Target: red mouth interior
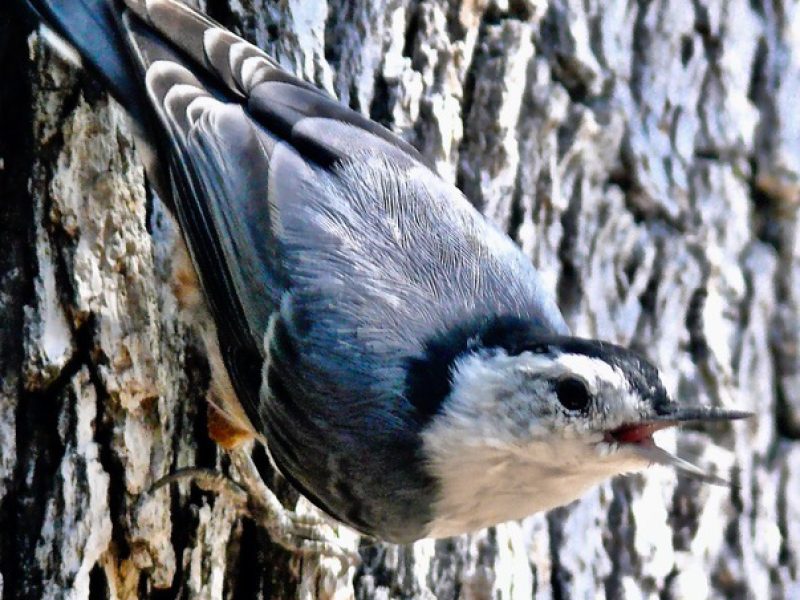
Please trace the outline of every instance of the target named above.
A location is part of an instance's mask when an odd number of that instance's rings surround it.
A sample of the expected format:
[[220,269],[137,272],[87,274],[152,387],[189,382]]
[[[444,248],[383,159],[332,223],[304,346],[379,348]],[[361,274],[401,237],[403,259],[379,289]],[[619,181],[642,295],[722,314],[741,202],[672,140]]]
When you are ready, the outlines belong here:
[[605,437],[606,441],[628,444],[639,444],[646,445],[653,444],[652,434],[657,431],[675,425],[671,422],[650,422],[652,423],[630,424],[623,425],[607,433]]

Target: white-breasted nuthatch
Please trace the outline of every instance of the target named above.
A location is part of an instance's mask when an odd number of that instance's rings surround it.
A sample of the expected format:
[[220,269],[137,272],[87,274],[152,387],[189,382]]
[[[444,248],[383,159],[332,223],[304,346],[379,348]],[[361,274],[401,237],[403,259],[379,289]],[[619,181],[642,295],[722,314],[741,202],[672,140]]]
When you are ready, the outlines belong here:
[[[213,372],[212,396],[217,439],[229,447],[249,438],[263,439],[278,470],[320,509],[360,531],[395,543],[458,534],[568,503],[608,477],[659,463],[711,479],[653,444],[653,432],[682,422],[737,419],[747,413],[713,408],[682,408],[670,400],[653,365],[630,351],[608,343],[571,337],[562,316],[531,263],[507,236],[488,223],[456,188],[436,176],[416,150],[390,132],[280,69],[268,55],[177,0],[27,0],[27,4],[70,50],[74,59],[88,66],[131,113],[144,143],[147,172],[177,217],[193,266],[182,271],[184,302],[194,307],[205,335]],[[201,285],[203,296],[194,293],[194,272]]]

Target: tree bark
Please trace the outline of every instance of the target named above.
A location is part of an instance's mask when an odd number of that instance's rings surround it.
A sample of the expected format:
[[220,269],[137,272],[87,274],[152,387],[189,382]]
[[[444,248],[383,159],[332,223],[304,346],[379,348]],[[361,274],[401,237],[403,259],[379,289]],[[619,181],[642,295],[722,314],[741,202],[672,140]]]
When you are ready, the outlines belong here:
[[[662,443],[705,467],[733,477],[733,488],[709,487],[657,469],[604,484],[570,506],[463,537],[402,547],[362,541],[362,565],[343,572],[335,560],[298,560],[270,543],[267,534],[236,515],[227,499],[185,485],[148,493],[156,479],[185,466],[229,470],[229,460],[206,436],[204,400],[209,370],[196,334],[178,318],[168,262],[176,235],[159,200],[149,195],[124,112],[88,77],[57,59],[4,5],[0,6],[0,499],[0,595],[4,598],[347,598],[800,598],[800,243],[797,208],[800,172],[800,7],[781,0],[551,0],[373,0],[285,1],[207,0],[210,14],[271,52],[290,70],[330,90],[345,103],[394,129],[432,160],[442,177],[459,185],[483,212],[519,242],[545,276],[575,334],[635,346],[659,365],[669,390],[683,402],[732,405],[757,412],[757,418],[734,426],[663,434]],[[285,483],[274,481],[289,504],[298,500]]]

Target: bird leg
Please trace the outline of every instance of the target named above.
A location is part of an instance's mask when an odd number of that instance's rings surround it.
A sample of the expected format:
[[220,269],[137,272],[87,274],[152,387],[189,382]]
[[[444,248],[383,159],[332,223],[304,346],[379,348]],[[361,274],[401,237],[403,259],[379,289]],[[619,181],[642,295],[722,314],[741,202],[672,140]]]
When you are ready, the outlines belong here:
[[272,541],[289,551],[304,557],[325,556],[339,559],[345,567],[359,563],[361,559],[355,550],[345,548],[337,538],[331,525],[322,518],[313,514],[300,514],[285,507],[263,481],[248,451],[241,446],[229,451],[229,456],[240,479],[237,483],[221,472],[199,468],[184,468],[157,481],[150,490],[150,494],[167,485],[189,481],[202,490],[217,494],[227,499],[234,507],[239,515],[246,516],[267,531]]
[[269,532],[272,539],[284,547],[305,556],[317,554],[340,558],[344,563],[357,564],[360,560],[358,553],[353,550],[345,549],[337,539],[333,528],[325,519],[313,514],[299,514],[284,507],[275,495],[263,481],[249,453],[242,447],[230,452],[232,462],[241,478],[241,486],[247,490],[249,516],[258,524]]
[[264,483],[250,456],[250,441],[256,441],[266,444],[264,437],[255,430],[237,398],[223,361],[219,345],[216,327],[203,296],[199,280],[184,241],[178,238],[173,248],[172,285],[181,313],[187,322],[197,329],[203,339],[211,375],[207,398],[208,436],[228,452],[240,480],[236,483],[221,473],[205,469],[191,468],[183,469],[158,481],[151,492],[171,483],[189,480],[203,490],[218,494],[228,499],[241,515],[247,516],[267,531],[273,541],[290,551],[305,556],[317,555],[337,557],[345,564],[357,564],[360,559],[356,551],[343,547],[330,524],[314,514],[301,515],[284,507],[275,495]]

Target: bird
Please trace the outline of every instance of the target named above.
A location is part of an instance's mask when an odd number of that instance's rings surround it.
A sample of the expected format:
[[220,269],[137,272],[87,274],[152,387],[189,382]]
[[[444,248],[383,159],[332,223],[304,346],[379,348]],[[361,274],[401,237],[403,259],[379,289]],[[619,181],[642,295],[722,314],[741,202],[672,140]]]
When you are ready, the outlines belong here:
[[455,186],[438,176],[424,156],[394,133],[284,70],[265,52],[178,0],[20,0],[41,26],[44,39],[70,61],[89,70],[130,114],[147,177],[176,220],[182,237],[175,258],[176,293],[202,333],[210,363],[209,420],[212,437],[231,452],[262,443],[275,467],[297,490],[332,519],[373,538],[396,543],[459,535],[567,504],[609,478],[660,463],[709,481],[720,480],[655,445],[655,432],[682,424],[741,419],[751,413],[722,407],[682,405],[669,397],[656,367],[640,354],[609,342],[572,336],[552,293],[529,258],[508,235],[486,219]]

